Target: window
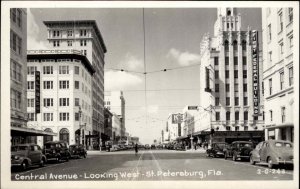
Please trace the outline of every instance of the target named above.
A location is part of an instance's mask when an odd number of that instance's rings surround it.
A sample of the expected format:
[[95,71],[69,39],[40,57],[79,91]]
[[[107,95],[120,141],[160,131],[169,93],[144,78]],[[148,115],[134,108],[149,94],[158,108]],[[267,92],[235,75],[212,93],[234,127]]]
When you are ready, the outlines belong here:
[[247,48],[247,43],[244,39],[242,42],[242,49],[244,52]]
[[17,9],[17,25],[20,27],[22,27],[22,11],[19,9]]
[[290,48],[293,47],[293,35],[289,36],[289,46]]
[[28,113],[28,121],[37,121],[37,117],[35,113]]
[[34,87],[35,83],[34,81],[28,81],[27,84],[27,89],[32,90],[30,89],[35,89],[35,85]]
[[215,66],[219,65],[219,61],[218,57],[214,57],[214,64]]
[[273,78],[269,79],[269,95],[272,95],[272,79]]
[[12,60],[11,61],[11,70],[10,68],[11,79],[15,80],[19,82],[22,82],[22,66],[18,63]]
[[69,89],[69,81],[59,81],[59,85],[60,87],[58,88],[63,89]]
[[59,74],[69,74],[69,66],[59,66]]
[[234,50],[237,51],[238,49],[238,44],[236,40],[234,40],[233,45]]
[[228,84],[226,84],[225,87],[226,92],[230,92],[230,85]]
[[80,46],[86,46],[87,42],[86,44],[86,40],[80,40]]
[[270,51],[269,50],[268,55],[269,62],[272,62],[272,51]]
[[279,33],[283,31],[283,21],[282,12],[280,12],[278,16],[279,16],[278,21],[279,19]]
[[216,97],[215,100],[215,106],[219,106],[220,101],[219,97]]
[[30,75],[34,75],[35,73],[36,70],[37,72],[37,67],[35,66],[28,66],[27,69],[27,74]]
[[62,106],[69,106],[69,98],[59,98],[59,105]]
[[247,70],[243,70],[243,78],[246,79],[247,77]]
[[238,84],[236,82],[234,85],[234,92],[238,92],[239,91],[238,86]]
[[231,127],[230,126],[226,126],[226,131],[230,131],[231,129]]
[[220,112],[216,112],[216,121],[220,121]]
[[77,111],[75,114],[75,121],[79,121],[79,113]]
[[67,41],[67,45],[70,46],[72,46],[72,41],[68,40],[70,41]]
[[43,74],[53,74],[53,67],[51,66],[43,66]]
[[269,24],[268,27],[268,42],[270,42],[272,38],[271,28],[271,24]]
[[59,114],[60,116],[60,121],[69,121],[69,113],[61,113]]
[[226,106],[230,106],[230,98],[228,97],[226,97]]
[[67,36],[70,37],[74,36],[73,35],[73,31],[72,30],[68,30],[67,32]]
[[10,10],[11,16],[10,14],[12,21],[16,23],[16,10],[18,9],[15,8],[11,8]]
[[16,33],[11,30],[10,33],[10,48],[15,52],[20,55],[22,54],[22,40]]
[[284,88],[284,72],[281,72],[280,75],[280,90],[283,90]]
[[244,126],[244,131],[248,131],[248,126]]
[[227,111],[226,114],[226,121],[230,121],[230,111]]
[[53,89],[53,81],[45,81],[43,82],[44,88],[45,89]]
[[79,68],[80,67],[76,66],[74,68],[74,73],[78,75],[79,75]]
[[284,53],[284,43],[282,41],[279,45],[279,49],[281,55],[282,54]]
[[238,65],[238,57],[235,56],[234,59],[234,65]]
[[44,113],[43,116],[44,121],[53,121],[53,113]]
[[229,43],[227,39],[224,44],[225,44],[225,51],[229,51]]
[[238,78],[238,70],[234,70],[234,78]]
[[286,111],[285,107],[282,107],[281,110],[282,123],[284,123],[286,119],[286,118],[285,115],[286,117],[285,109]]
[[271,110],[269,111],[270,115],[270,120],[272,123],[273,119],[273,111]]
[[215,92],[219,92],[219,84],[215,84]]
[[19,92],[15,90],[11,90],[11,98],[10,96],[11,100],[11,108],[16,109],[21,109],[22,98],[20,97],[22,97],[22,93]]
[[54,30],[53,33],[53,37],[59,37],[60,35],[60,31],[58,30]]
[[219,79],[219,71],[216,70],[215,73],[215,79]]
[[235,106],[238,106],[239,104],[239,97],[235,97]]
[[229,77],[229,70],[225,70],[225,78],[228,79]]
[[238,121],[239,119],[239,111],[236,111],[235,114],[235,121]]
[[228,22],[227,24],[227,29],[231,28],[230,27],[230,24]]
[[235,131],[239,131],[239,126],[235,126]]
[[53,41],[53,47],[59,47],[60,45],[60,41],[56,40],[58,41],[54,40],[56,41]]
[[229,65],[229,57],[226,56],[225,59],[225,65]]
[[248,120],[248,111],[245,111],[244,114],[244,120]]
[[293,20],[293,8],[288,8],[288,16],[289,22],[292,22]]
[[84,54],[86,57],[87,54],[87,50],[84,50]]
[[247,84],[243,84],[243,92],[247,92]]
[[52,107],[53,105],[53,98],[44,98],[44,107]]
[[247,106],[248,104],[248,97],[244,97],[244,106]]
[[293,67],[290,67],[289,70],[289,86],[293,85]]
[[248,65],[247,64],[247,57],[245,56],[242,57],[243,65],[244,66]]
[[79,85],[79,81],[75,81],[75,89],[79,89],[80,88]]
[[35,105],[34,101],[35,103],[35,99],[33,98],[29,99],[27,99],[27,107],[34,107]]
[[85,30],[80,30],[80,36],[86,36],[87,35],[87,31]]
[[79,98],[75,98],[75,106],[80,106],[80,105],[79,102],[80,104],[80,99]]

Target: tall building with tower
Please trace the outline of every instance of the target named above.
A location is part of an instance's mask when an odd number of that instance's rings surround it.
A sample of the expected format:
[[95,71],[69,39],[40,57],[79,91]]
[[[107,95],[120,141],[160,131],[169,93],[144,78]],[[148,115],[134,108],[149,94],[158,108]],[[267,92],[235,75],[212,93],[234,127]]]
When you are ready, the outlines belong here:
[[294,141],[294,65],[294,44],[293,40],[294,36],[293,17],[293,7],[286,7],[284,8],[263,8],[262,13],[263,44],[264,53],[263,54],[264,59],[263,63],[264,65],[264,72],[263,77],[265,93],[266,128],[265,133],[265,138],[270,139]]
[[200,47],[201,62],[200,71],[200,110],[199,108],[201,130],[197,133],[201,136],[202,140],[225,141],[230,143],[235,140],[254,140],[259,141],[263,139],[264,109],[262,87],[262,64],[259,51],[260,48],[259,43],[260,31],[252,30],[243,31],[241,27],[242,18],[237,12],[236,8],[218,8],[217,15],[217,19],[214,25],[214,33],[211,37],[209,34],[204,35]]

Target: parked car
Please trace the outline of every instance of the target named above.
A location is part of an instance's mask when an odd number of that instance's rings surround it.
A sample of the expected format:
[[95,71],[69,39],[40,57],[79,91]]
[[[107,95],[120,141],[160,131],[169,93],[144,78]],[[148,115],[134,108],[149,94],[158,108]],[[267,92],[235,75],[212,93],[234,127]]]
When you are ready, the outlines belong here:
[[224,158],[227,159],[228,157],[232,157],[232,160],[235,161],[238,159],[242,160],[244,159],[249,160],[250,156],[250,152],[253,150],[254,146],[253,142],[247,141],[236,141],[232,143],[225,149],[224,154]]
[[110,150],[111,152],[115,151],[119,151],[120,149],[119,145],[112,145],[111,149]]
[[49,161],[50,160],[54,160],[57,162],[61,161],[59,160],[64,160],[69,161],[69,159],[71,156],[67,143],[63,141],[50,141],[45,143],[43,152]]
[[23,171],[24,170],[33,165],[37,165],[44,166],[44,165],[47,160],[46,156],[42,153],[42,149],[38,145],[34,144],[20,144],[11,147],[11,166],[14,167],[21,167]]
[[146,150],[150,149],[150,145],[149,144],[145,144],[145,146],[144,146]]
[[72,159],[73,158],[79,158],[81,157],[86,158],[87,156],[87,151],[84,147],[83,145],[79,144],[73,144],[75,145],[70,145],[69,148],[70,154]]
[[268,163],[268,168],[272,168],[279,165],[289,164],[293,165],[293,158],[294,160],[293,153],[293,145],[292,143],[288,141],[278,140],[268,140],[259,143],[254,150],[251,151],[250,156],[250,163],[254,165],[256,163],[262,162],[264,163]]
[[206,150],[207,156],[212,157],[220,157],[220,156],[224,157],[224,151],[228,145],[226,142],[214,142],[216,143],[212,143],[211,148],[210,148]]

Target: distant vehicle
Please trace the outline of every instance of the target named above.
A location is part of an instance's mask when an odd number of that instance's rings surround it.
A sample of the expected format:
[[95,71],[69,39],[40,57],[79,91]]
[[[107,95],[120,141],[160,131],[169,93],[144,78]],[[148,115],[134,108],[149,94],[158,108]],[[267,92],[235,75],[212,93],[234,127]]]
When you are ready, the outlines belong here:
[[46,143],[45,143],[44,147],[43,152],[49,161],[50,160],[54,160],[57,162],[61,161],[59,160],[64,160],[69,161],[69,159],[71,156],[68,146],[67,142],[63,141],[50,141]]
[[87,157],[87,151],[84,147],[84,146],[80,144],[79,145],[77,144],[73,144],[75,145],[70,145],[69,148],[70,154],[72,158],[78,158],[82,157],[85,158]]
[[178,144],[174,144],[174,149],[176,150],[185,151],[185,149],[181,144],[177,143]]
[[152,144],[151,147],[151,149],[156,149],[156,148],[155,144]]
[[268,168],[272,168],[279,165],[289,164],[293,165],[293,158],[294,160],[293,153],[293,145],[292,143],[288,141],[278,140],[268,140],[259,143],[254,150],[251,151],[250,156],[250,163],[253,165],[260,162],[268,163]]
[[112,145],[111,149],[110,150],[111,152],[115,151],[119,151],[120,149],[119,145]]
[[144,148],[147,150],[150,149],[150,145],[149,144],[145,144]]
[[206,150],[207,156],[212,157],[220,157],[220,156],[224,157],[224,151],[228,145],[226,142],[214,142],[216,143],[212,143],[211,148]]
[[22,170],[26,170],[29,167],[33,165],[37,165],[44,166],[44,165],[47,160],[46,156],[43,154],[41,149],[40,146],[39,146],[35,144],[20,144],[11,147],[11,166],[14,167],[21,167]]
[[232,160],[235,161],[238,159],[242,160],[244,159],[249,160],[250,156],[250,152],[253,150],[254,146],[254,145],[252,142],[248,141],[236,141],[232,143],[225,149],[224,154],[224,158],[227,159],[228,157],[232,157]]

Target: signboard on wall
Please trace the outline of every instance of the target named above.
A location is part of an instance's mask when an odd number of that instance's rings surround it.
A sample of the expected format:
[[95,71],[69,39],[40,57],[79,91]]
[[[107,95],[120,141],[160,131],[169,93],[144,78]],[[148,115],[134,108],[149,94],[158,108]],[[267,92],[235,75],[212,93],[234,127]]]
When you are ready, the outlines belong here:
[[253,87],[253,116],[258,116],[259,112],[259,56],[258,35],[258,31],[254,30],[252,32],[251,30],[252,53],[251,51],[252,59],[252,69]]
[[39,71],[35,71],[35,113],[40,113],[40,73]]
[[172,124],[178,124],[182,122],[183,115],[179,113],[177,114],[172,114]]

